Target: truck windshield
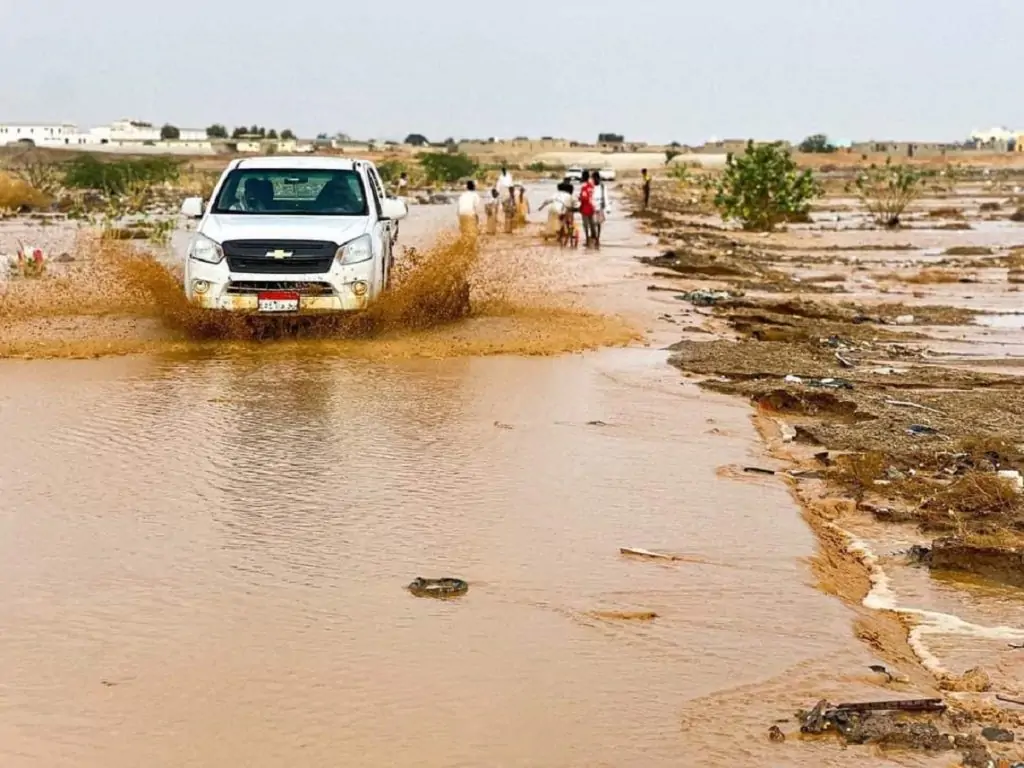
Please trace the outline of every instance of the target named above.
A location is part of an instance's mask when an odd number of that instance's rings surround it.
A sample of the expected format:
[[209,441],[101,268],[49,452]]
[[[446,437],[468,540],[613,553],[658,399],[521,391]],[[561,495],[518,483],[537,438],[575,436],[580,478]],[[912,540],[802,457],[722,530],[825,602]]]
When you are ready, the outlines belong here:
[[321,169],[302,170],[294,169],[261,169],[254,168],[233,170],[223,184],[212,209],[213,213],[291,215],[364,216],[368,214],[367,196],[359,174],[355,170]]

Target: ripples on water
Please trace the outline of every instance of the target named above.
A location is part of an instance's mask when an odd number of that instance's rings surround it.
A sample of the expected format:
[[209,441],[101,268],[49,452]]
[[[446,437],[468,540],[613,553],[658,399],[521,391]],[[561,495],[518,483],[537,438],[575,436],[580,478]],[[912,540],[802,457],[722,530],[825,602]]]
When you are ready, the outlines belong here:
[[[0,422],[0,486],[4,499],[0,592],[4,632],[0,656],[10,674],[1,707],[4,765],[134,766],[335,764],[358,765],[675,765],[688,748],[710,748],[701,735],[680,736],[679,712],[688,699],[782,672],[812,649],[823,651],[848,632],[841,608],[807,588],[796,556],[809,550],[810,538],[779,487],[716,482],[714,469],[748,451],[746,439],[705,440],[708,413],[743,427],[743,413],[689,389],[678,394],[674,372],[636,366],[637,349],[576,358],[413,361],[397,364],[293,358],[7,364]],[[471,581],[469,596],[453,603],[414,599],[401,588],[414,577],[451,574]],[[732,565],[636,563],[616,555],[623,545],[658,547]],[[597,610],[654,610],[661,616],[651,624],[619,623],[586,615]],[[777,543],[770,553],[748,549],[766,539]],[[809,611],[820,618],[811,628],[796,619]]]

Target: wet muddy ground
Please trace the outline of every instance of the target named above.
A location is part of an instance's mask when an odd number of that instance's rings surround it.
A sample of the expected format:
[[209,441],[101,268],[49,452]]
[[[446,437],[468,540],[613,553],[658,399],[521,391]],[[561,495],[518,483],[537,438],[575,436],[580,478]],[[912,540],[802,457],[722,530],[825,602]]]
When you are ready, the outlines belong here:
[[[789,766],[947,765],[948,759],[798,739],[793,713],[822,697],[843,700],[929,693],[933,679],[915,669],[903,630],[851,600],[834,600],[815,585],[828,579],[833,593],[849,597],[867,578],[856,564],[814,558],[817,543],[783,482],[742,472],[744,466],[785,466],[760,445],[745,402],[683,380],[666,362],[683,326],[727,332],[727,324],[665,292],[647,290],[657,269],[638,262],[659,252],[618,207],[608,225],[602,253],[548,250],[526,235],[484,248],[479,268],[523,289],[496,310],[424,330],[393,328],[382,338],[268,341],[192,339],[171,333],[157,312],[141,337],[122,313],[62,314],[63,330],[45,314],[4,325],[10,359],[0,362],[1,606],[0,662],[9,671],[0,705],[0,755],[5,766],[278,766],[304,764],[469,766],[482,764],[651,766],[760,764]],[[413,597],[402,588],[415,577],[458,576],[471,584],[465,597],[447,602]],[[903,648],[909,680],[895,687],[868,669]],[[403,227],[422,248],[445,220],[427,208]],[[673,554],[671,561],[623,556],[622,546]],[[131,342],[99,348],[106,328]],[[777,720],[788,739],[774,744],[766,733]],[[94,355],[96,360],[40,359]]]
[[[996,693],[1018,698],[1024,680],[1019,645],[1024,634],[1017,592],[1024,527],[1019,483],[1022,416],[1019,381],[1021,310],[1017,273],[1024,251],[1024,227],[1016,220],[1014,195],[979,182],[918,202],[899,230],[874,230],[849,199],[826,198],[809,223],[769,236],[724,229],[720,219],[694,211],[677,184],[661,187],[661,209],[636,215],[659,240],[661,254],[645,261],[658,268],[652,289],[682,305],[660,321],[684,328],[671,360],[707,390],[740,395],[757,408],[759,426],[773,454],[794,471],[787,477],[835,567],[852,553],[868,568],[869,582],[837,587],[824,578],[822,584],[852,604],[897,611],[914,653],[906,655],[899,642],[870,640],[893,665],[924,668],[943,689],[977,691],[955,695],[957,706],[989,708],[985,716],[1018,724],[1018,706],[995,702]],[[983,670],[987,685],[964,684],[978,670]]]

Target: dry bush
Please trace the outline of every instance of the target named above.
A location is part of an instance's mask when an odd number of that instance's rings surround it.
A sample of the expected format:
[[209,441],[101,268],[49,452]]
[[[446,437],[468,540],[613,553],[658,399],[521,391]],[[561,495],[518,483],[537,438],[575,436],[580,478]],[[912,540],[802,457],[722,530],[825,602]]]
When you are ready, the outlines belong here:
[[983,246],[957,246],[947,249],[943,254],[947,256],[983,256],[992,255],[993,252],[991,248]]
[[921,270],[917,273],[904,278],[904,282],[915,284],[938,284],[957,283],[960,279],[960,275],[951,270],[933,268]]
[[985,461],[995,464],[1004,465],[1021,463],[1024,459],[1024,455],[1018,446],[1001,437],[986,435],[960,438],[956,444],[957,452],[967,454],[968,458],[975,464]]
[[1002,204],[998,202],[985,202],[980,205],[980,212],[993,212],[1001,210]]
[[49,199],[45,194],[31,186],[27,181],[5,174],[0,174],[0,210],[24,211],[37,209],[48,205]]
[[944,514],[957,514],[977,517],[1010,513],[1016,509],[1020,503],[1020,496],[1013,482],[995,474],[976,471],[969,471],[952,483],[935,493],[922,504],[922,509]]
[[930,210],[927,215],[931,218],[950,219],[964,219],[964,214],[960,209],[955,207],[944,207]]
[[1020,207],[1009,217],[1011,221],[1020,223],[1024,223],[1024,207]]
[[861,454],[851,454],[838,457],[835,464],[829,473],[831,479],[848,490],[858,499],[862,499],[866,493],[876,489],[875,482],[884,479],[889,462],[887,456],[880,452],[869,452]]

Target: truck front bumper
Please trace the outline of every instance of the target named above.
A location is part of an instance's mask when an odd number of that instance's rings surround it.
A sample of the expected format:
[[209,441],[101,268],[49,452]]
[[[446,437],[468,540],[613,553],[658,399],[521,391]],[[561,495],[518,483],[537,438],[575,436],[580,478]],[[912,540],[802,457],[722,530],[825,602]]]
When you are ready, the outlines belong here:
[[226,263],[214,264],[190,260],[186,268],[185,291],[187,298],[195,305],[205,309],[249,313],[259,313],[259,295],[264,292],[286,292],[299,295],[299,313],[353,312],[365,309],[373,298],[373,262],[333,267],[328,273],[314,274],[275,274],[231,273]]

